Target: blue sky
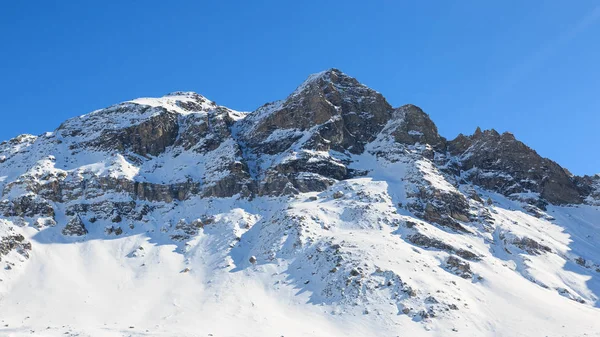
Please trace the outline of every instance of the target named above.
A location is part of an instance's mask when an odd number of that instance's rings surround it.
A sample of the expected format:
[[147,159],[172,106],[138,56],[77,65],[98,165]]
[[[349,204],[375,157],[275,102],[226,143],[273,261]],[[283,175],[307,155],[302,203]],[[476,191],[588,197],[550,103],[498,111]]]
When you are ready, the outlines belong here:
[[184,1],[1,1],[0,10],[0,139],[7,139],[22,133],[38,134],[55,129],[65,119],[126,100],[142,96],[159,96],[177,90],[196,91],[221,104],[234,109],[250,111],[267,102],[283,98],[311,73],[335,67],[384,94],[393,106],[411,103],[421,106],[434,120],[444,137],[453,138],[459,133],[471,134],[477,126],[512,132],[528,145],[577,174],[600,173],[600,30],[600,6],[596,0],[560,1],[444,1]]

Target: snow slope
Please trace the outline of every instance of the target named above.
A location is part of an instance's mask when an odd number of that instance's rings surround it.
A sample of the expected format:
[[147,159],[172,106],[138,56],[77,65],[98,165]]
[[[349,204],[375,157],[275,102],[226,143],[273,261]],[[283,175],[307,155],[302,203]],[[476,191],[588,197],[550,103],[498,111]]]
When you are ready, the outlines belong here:
[[[212,334],[216,336],[254,336],[273,335],[296,336],[445,336],[456,330],[462,336],[593,336],[600,330],[596,305],[599,287],[597,275],[568,259],[575,249],[594,258],[594,252],[573,238],[582,235],[597,235],[599,209],[592,207],[553,209],[549,213],[565,213],[556,224],[499,206],[514,203],[498,196],[490,196],[500,205],[489,208],[499,213],[497,229],[488,235],[478,234],[466,236],[451,234],[419,221],[426,233],[452,245],[468,247],[483,256],[482,261],[472,264],[474,278],[462,279],[443,268],[447,252],[416,247],[405,240],[407,229],[397,224],[417,219],[395,213],[386,182],[363,178],[343,182],[332,189],[344,191],[344,198],[334,200],[332,191],[320,193],[316,201],[305,201],[314,194],[298,196],[292,201],[277,199],[254,201],[258,207],[241,200],[191,200],[181,205],[177,211],[156,215],[156,220],[119,238],[99,239],[94,238],[80,239],[63,238],[57,227],[41,231],[30,227],[18,228],[30,241],[37,242],[29,260],[17,257],[24,266],[2,271],[1,332],[8,336],[34,335],[57,336],[67,333],[84,336],[191,336]],[[216,222],[206,226],[187,243],[174,242],[155,225],[171,219],[194,217],[195,209],[214,216]],[[499,232],[542,238],[556,253],[538,256],[525,253],[507,254],[502,243],[489,240]],[[404,307],[416,312],[433,308],[440,317],[426,318],[401,314]],[[335,246],[343,260],[337,272],[331,273],[336,264],[328,255]],[[581,304],[558,294],[558,289],[565,289],[573,296],[583,296],[588,304]],[[404,282],[417,293],[414,297],[405,294],[396,282]],[[300,226],[293,218],[311,217]],[[248,261],[249,256],[257,256],[258,263],[252,266]],[[445,311],[448,304],[456,306],[457,310]],[[351,276],[354,268],[360,271],[360,276]]]

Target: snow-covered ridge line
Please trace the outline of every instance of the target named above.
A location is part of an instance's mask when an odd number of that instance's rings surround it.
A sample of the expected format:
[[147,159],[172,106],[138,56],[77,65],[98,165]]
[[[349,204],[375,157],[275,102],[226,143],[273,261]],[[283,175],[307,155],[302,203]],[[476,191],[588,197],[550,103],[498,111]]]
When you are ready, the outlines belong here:
[[38,136],[23,135],[0,145],[0,335],[161,336],[397,336],[555,336],[579,337],[600,331],[600,224],[600,177],[573,177],[510,135],[478,130],[474,135],[445,140],[427,114],[412,103],[393,109],[382,95],[337,70],[333,69],[310,76],[291,96],[248,113],[232,111],[192,92],[177,92],[158,98],[139,98],[66,121],[56,131]]

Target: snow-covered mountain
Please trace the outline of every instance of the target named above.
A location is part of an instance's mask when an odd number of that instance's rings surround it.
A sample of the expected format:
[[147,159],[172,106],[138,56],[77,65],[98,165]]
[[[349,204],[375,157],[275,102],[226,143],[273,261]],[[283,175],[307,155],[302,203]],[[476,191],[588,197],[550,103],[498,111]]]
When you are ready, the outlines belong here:
[[381,94],[334,68],[311,76],[288,97],[245,114],[219,105],[196,93],[178,92],[159,98],[140,98],[70,119],[54,131],[39,136],[21,135],[0,145],[0,336],[455,336],[600,336],[600,175],[578,177],[526,146],[511,134],[487,130],[449,140],[441,136],[430,117],[414,104],[393,109]]

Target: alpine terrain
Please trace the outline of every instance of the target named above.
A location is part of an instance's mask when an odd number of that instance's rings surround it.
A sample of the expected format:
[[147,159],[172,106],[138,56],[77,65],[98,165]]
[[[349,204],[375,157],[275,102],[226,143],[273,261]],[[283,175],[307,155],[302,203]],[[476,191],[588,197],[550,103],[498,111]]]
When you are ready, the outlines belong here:
[[576,176],[507,133],[479,129],[450,141],[441,136],[430,116],[413,104],[393,108],[381,94],[338,70],[332,69],[312,75],[284,100],[268,103],[250,113],[231,110],[193,92],[176,92],[160,98],[140,98],[69,119],[53,131],[37,136],[25,135],[0,143],[0,336],[416,336],[600,336],[600,176]]

